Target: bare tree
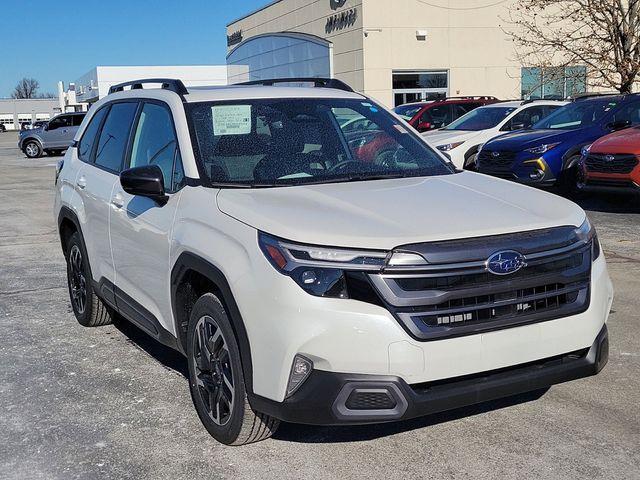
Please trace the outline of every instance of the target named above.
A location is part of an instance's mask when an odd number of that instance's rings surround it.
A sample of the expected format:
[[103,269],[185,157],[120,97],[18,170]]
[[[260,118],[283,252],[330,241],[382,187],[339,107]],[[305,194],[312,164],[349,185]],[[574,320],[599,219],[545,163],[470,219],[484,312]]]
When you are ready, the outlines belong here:
[[39,86],[39,82],[32,78],[27,78],[25,77],[20,80],[14,89],[13,93],[11,95],[12,98],[19,99],[23,99],[36,98]]
[[550,67],[564,67],[584,65],[588,68],[588,82],[590,86],[609,88],[624,93],[630,93],[635,82],[640,80],[640,0],[517,0],[507,22],[506,32],[514,40],[519,60],[523,66]]

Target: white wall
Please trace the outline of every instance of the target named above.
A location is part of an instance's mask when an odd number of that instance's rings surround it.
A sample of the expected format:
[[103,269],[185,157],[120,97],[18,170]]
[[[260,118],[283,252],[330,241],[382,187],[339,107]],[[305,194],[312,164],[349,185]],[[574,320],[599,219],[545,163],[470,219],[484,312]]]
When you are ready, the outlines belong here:
[[133,80],[149,78],[171,78],[180,79],[187,86],[227,85],[227,66],[196,65],[198,66],[97,66],[75,81],[77,98],[79,102],[93,102],[107,95],[111,86],[120,83]]

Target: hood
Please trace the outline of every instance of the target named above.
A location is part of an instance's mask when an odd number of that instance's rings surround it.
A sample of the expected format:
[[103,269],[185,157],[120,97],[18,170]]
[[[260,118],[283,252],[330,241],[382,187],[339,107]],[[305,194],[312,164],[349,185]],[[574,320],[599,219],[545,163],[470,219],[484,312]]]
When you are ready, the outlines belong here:
[[485,143],[483,149],[517,151],[538,146],[547,143],[551,143],[562,142],[574,138],[576,134],[576,130],[556,130],[547,129],[543,130],[523,130],[507,133]]
[[458,142],[462,141],[466,141],[476,136],[480,132],[474,131],[452,130],[446,130],[442,129],[439,130],[428,132],[422,134],[423,138],[431,145],[435,147],[445,144]]
[[591,152],[596,153],[625,154],[640,154],[640,129],[636,127],[618,131],[605,136],[594,142],[591,148]]
[[441,176],[260,189],[222,189],[217,196],[218,208],[228,215],[255,228],[288,240],[309,244],[389,250],[403,244],[501,234],[566,225],[580,226],[586,214],[574,203],[549,193],[476,173],[464,172]]

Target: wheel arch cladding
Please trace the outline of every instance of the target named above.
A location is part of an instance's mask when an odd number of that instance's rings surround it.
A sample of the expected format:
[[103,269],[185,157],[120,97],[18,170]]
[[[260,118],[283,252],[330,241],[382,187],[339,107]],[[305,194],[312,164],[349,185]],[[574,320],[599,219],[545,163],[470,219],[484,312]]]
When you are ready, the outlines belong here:
[[187,351],[186,334],[191,310],[196,300],[204,293],[213,293],[218,296],[229,316],[239,347],[242,367],[247,393],[252,395],[252,362],[249,341],[245,326],[236,302],[224,273],[205,259],[188,252],[183,252],[176,261],[171,273],[171,302],[175,326],[176,335],[178,339],[178,346],[185,355]]
[[58,230],[60,237],[61,245],[64,255],[66,255],[68,242],[74,232],[78,232],[82,238],[82,233],[80,227],[79,222],[75,213],[70,208],[63,206],[60,211],[58,218]]

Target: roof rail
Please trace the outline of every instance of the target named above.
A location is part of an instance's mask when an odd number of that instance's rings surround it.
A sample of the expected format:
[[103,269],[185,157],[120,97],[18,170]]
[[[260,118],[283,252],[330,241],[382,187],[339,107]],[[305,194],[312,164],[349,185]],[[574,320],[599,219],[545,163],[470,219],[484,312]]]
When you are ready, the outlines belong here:
[[578,101],[583,100],[590,98],[604,96],[610,96],[614,95],[621,96],[628,95],[619,93],[621,92],[617,92],[613,91],[615,92],[592,92],[588,93],[578,94],[572,97],[573,102],[574,101]]
[[111,86],[109,90],[109,94],[117,92],[124,91],[124,87],[130,86],[130,90],[143,89],[143,84],[147,84],[151,83],[160,84],[162,89],[166,89],[174,92],[181,96],[185,95],[189,92],[182,81],[178,79],[160,78],[152,78],[150,79],[142,79],[125,82]]
[[291,78],[265,79],[238,83],[233,85],[253,85],[272,86],[278,83],[313,83],[314,87],[319,88],[330,88],[337,89],[349,92],[355,92],[349,85],[342,81],[337,79],[324,78],[304,77],[297,78],[296,76]]
[[555,98],[533,98],[524,100],[523,99],[521,104],[524,105],[540,101],[566,101],[565,99],[557,97],[553,97]]

